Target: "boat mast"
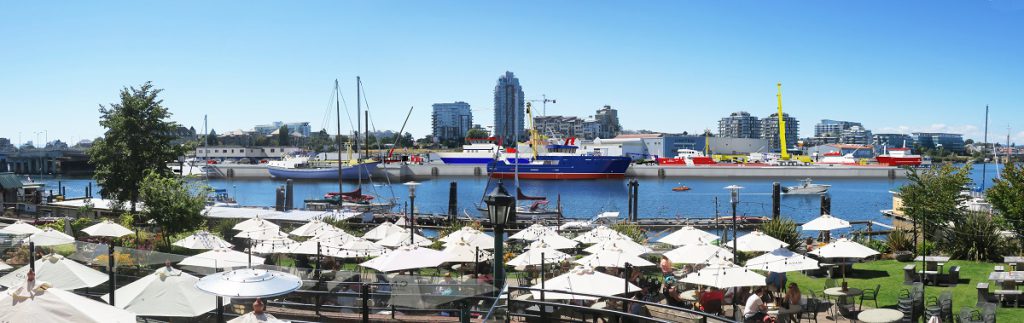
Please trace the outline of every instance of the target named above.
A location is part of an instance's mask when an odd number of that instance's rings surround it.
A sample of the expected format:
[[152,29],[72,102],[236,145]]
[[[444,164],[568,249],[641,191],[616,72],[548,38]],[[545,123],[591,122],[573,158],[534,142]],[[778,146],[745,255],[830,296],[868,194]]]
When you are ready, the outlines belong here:
[[341,204],[341,198],[340,194],[344,192],[342,182],[342,174],[343,170],[342,159],[342,137],[340,124],[340,88],[338,80],[336,78],[335,82],[336,98],[336,127],[337,139],[336,137],[338,152],[338,177],[339,207]]
[[357,120],[355,129],[353,129],[354,134],[354,138],[353,140],[354,144],[354,148],[357,154],[359,151],[359,129],[361,122],[361,104],[360,100],[361,100],[359,93],[359,88],[360,78],[361,77],[357,76]]
[[[984,152],[987,145],[988,126],[989,116],[989,107],[990,106],[986,105],[985,114],[985,126],[983,138],[982,151]],[[983,161],[983,168],[981,184],[981,190],[984,191],[986,183],[987,169],[987,163]],[[987,158],[987,154],[983,154],[983,158]]]
[[[360,87],[361,81],[359,76],[357,76],[357,119],[355,137],[355,141],[357,144],[355,150],[358,155],[359,151],[358,147],[359,134],[360,121],[361,101],[361,92]],[[358,169],[357,165],[358,166],[362,158],[366,158],[366,156],[360,156],[361,158],[357,158],[353,168],[356,170],[357,176],[357,188],[361,188],[361,173]],[[368,141],[364,142],[364,146],[368,144]]]

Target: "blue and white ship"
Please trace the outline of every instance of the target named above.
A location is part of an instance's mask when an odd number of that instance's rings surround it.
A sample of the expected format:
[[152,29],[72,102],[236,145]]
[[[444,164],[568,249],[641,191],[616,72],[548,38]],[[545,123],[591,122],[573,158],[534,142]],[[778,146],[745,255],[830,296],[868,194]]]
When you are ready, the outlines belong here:
[[472,138],[468,139],[470,143],[467,145],[463,145],[462,152],[437,152],[436,155],[441,159],[444,164],[456,164],[485,165],[494,160],[501,151],[501,147],[495,143],[495,137],[489,138]]

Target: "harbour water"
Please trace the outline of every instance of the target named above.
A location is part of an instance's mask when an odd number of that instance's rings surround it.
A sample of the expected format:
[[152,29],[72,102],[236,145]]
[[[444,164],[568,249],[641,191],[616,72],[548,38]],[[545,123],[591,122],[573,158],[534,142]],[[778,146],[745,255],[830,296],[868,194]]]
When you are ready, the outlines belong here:
[[[742,186],[738,214],[749,216],[768,216],[771,212],[771,193],[772,179],[751,179],[709,178],[675,179],[639,178],[639,217],[668,217],[691,218],[730,214],[729,193],[723,187],[734,184]],[[534,181],[522,180],[520,184],[525,194],[549,197],[553,206],[559,193],[566,218],[588,218],[605,211],[626,212],[627,198],[626,180],[592,180]],[[878,211],[891,208],[891,193],[906,183],[905,179],[818,179],[814,183],[831,184],[832,213],[847,220],[868,220],[892,223]],[[416,208],[418,213],[447,213],[450,182],[458,184],[458,206],[460,211],[477,216],[476,206],[489,185],[494,185],[496,181],[481,177],[451,177],[423,180],[416,192]],[[214,188],[225,189],[243,206],[272,206],[274,202],[274,189],[286,182],[270,179],[211,179],[207,182]],[[782,214],[799,222],[810,220],[819,214],[819,196],[782,196]],[[296,181],[294,185],[296,206],[301,207],[301,200],[322,197],[324,193],[337,191],[337,183],[318,181]],[[375,183],[363,185],[363,192],[385,199],[394,197],[400,207],[408,201],[408,189],[400,183]],[[70,197],[82,196],[91,179],[45,178],[48,188],[56,189],[58,179],[63,182]],[[971,173],[975,183],[979,184],[982,177],[981,166],[977,164]],[[995,165],[988,165],[988,183],[997,174]],[[672,188],[679,185],[687,185],[692,190],[675,193]],[[781,181],[782,186],[797,185],[797,181]],[[352,190],[356,184],[345,182],[345,190]],[[505,185],[512,191],[513,181],[505,180]]]

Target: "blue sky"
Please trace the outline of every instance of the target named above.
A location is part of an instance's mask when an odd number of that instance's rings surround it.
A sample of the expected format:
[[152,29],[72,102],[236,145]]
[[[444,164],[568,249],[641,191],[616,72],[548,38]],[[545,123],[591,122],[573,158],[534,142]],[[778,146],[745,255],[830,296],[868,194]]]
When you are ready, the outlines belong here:
[[354,76],[361,75],[377,129],[398,129],[409,106],[416,106],[407,129],[419,137],[430,132],[430,104],[460,100],[472,104],[476,123],[492,124],[492,91],[498,76],[508,69],[518,75],[528,98],[554,97],[559,103],[547,106],[549,114],[589,115],[605,104],[618,108],[625,128],[678,132],[717,128],[717,119],[741,109],[763,117],[775,111],[775,82],[783,82],[785,111],[801,120],[801,136],[810,136],[817,120],[824,118],[860,121],[876,132],[928,130],[960,132],[980,139],[985,104],[992,105],[992,136],[1005,137],[1009,125],[1017,142],[1024,139],[1024,3],[1018,0],[986,1],[704,1],[681,2],[541,1],[491,2],[429,1],[301,2],[227,1],[101,2],[6,2],[0,5],[0,114],[4,121],[0,136],[23,141],[60,138],[71,142],[100,135],[97,105],[116,101],[119,88],[152,80],[161,89],[175,121],[201,129],[204,113],[209,115],[211,128],[223,132],[277,120],[311,122],[315,128],[322,128],[334,79],[339,78],[350,108],[354,108]]

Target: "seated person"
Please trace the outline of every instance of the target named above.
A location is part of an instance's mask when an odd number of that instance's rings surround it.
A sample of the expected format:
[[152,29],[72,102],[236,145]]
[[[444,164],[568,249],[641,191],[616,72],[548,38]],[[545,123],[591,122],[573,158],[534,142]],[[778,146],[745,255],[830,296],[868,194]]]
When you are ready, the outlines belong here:
[[663,293],[665,297],[667,305],[675,307],[682,307],[686,306],[686,301],[681,298],[681,292],[675,284],[666,284],[665,288],[663,289]]
[[802,296],[799,288],[796,283],[789,283],[784,297],[783,297],[781,306],[779,312],[778,322],[782,323],[789,322],[798,322],[796,315],[802,311]]
[[708,291],[701,293],[699,298],[700,310],[708,313],[712,313],[717,314],[722,312],[722,306],[724,298],[724,294],[722,290],[712,287]]
[[744,320],[746,322],[762,322],[767,315],[767,307],[763,301],[762,298],[764,294],[764,287],[758,287],[747,299],[743,312]]

